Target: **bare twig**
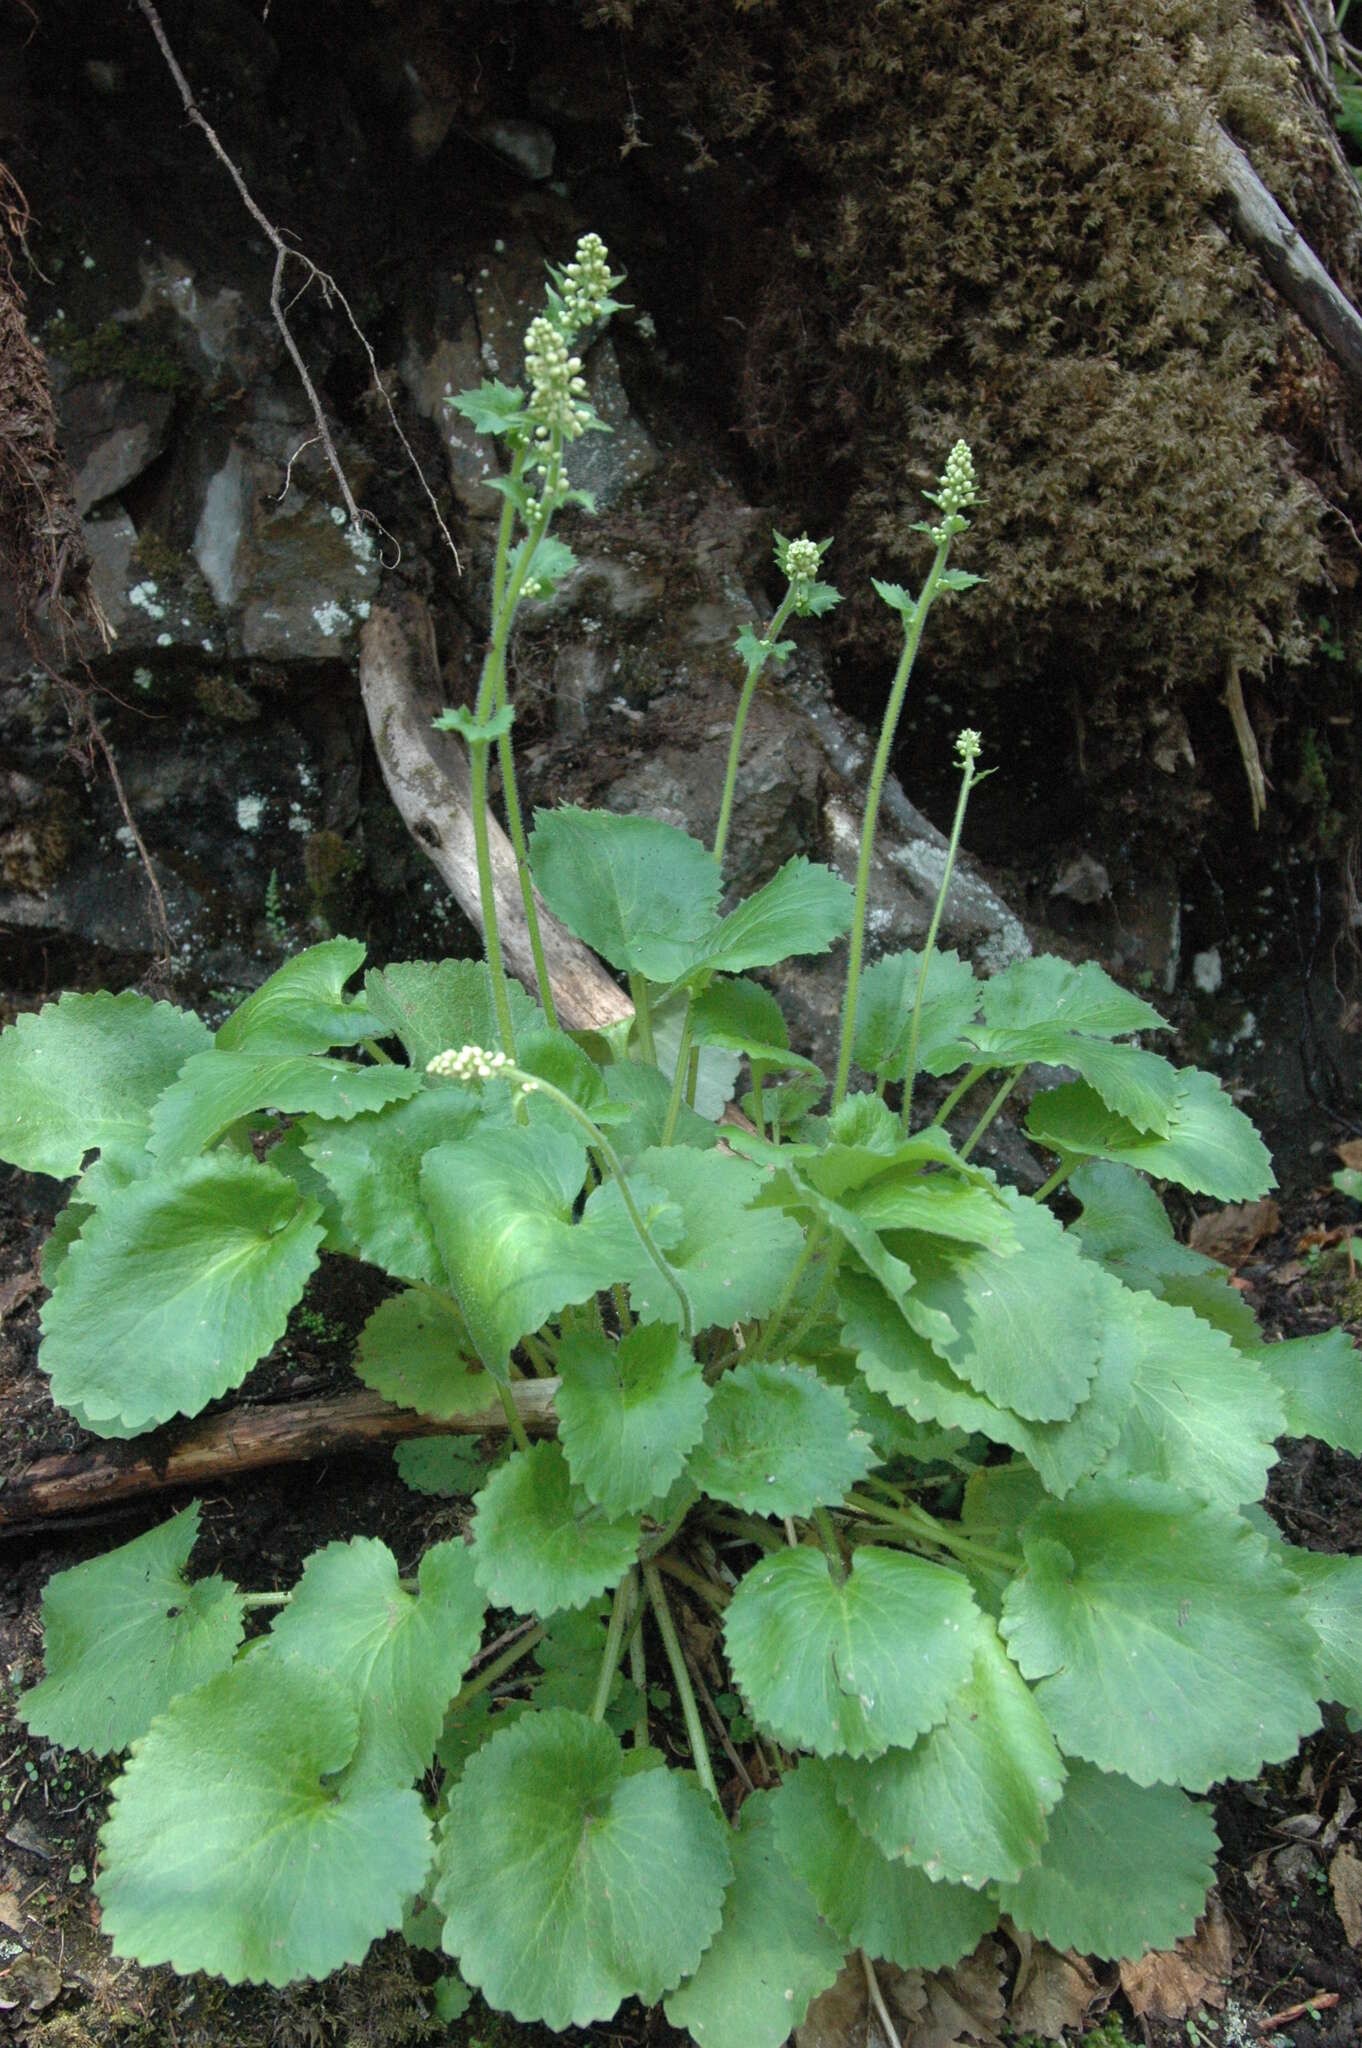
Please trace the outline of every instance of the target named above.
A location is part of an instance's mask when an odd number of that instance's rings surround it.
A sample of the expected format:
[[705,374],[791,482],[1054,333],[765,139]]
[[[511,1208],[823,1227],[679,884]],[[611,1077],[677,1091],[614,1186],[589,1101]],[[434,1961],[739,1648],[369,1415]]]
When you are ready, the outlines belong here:
[[1255,2022],[1256,2031],[1261,2035],[1268,2036],[1280,2027],[1308,2015],[1313,2016],[1339,2004],[1339,1994],[1335,1992],[1314,1994],[1309,1998]]
[[188,120],[200,129],[234,184],[244,207],[276,253],[269,302],[272,316],[309,401],[320,442],[352,523],[361,530],[367,522],[384,531],[373,514],[361,512],[349,485],[318,392],[289,324],[283,298],[283,285],[289,262],[300,264],[305,274],[302,286],[289,302],[290,308],[315,281],[327,305],[338,303],[366,356],[374,385],[384,405],[391,425],[419,481],[440,532],[457,568],[461,567],[458,552],[432,490],[396,414],[390,396],[382,380],[372,348],[336,279],[291,245],[255,201],[240,170],[196,102],[187,79],[173,51],[153,0],[137,0],[175,83]]

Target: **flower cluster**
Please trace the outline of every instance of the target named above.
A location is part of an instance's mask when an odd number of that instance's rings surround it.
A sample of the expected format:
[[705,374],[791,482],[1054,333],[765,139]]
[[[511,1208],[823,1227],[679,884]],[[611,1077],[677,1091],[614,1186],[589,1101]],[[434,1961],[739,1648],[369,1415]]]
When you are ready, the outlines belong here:
[[820,548],[804,534],[795,540],[786,543],[782,567],[788,580],[793,583],[803,580],[813,580],[818,576],[820,565]]
[[564,269],[561,281],[561,293],[565,311],[573,327],[588,326],[601,316],[615,280],[609,272],[607,248],[597,234],[588,233],[579,238],[574,259]]
[[426,1069],[428,1073],[464,1082],[489,1080],[512,1063],[502,1051],[488,1051],[475,1045],[467,1044],[457,1049],[449,1048],[433,1056],[427,1063]]
[[982,744],[981,734],[975,729],[964,729],[958,735],[955,744],[955,752],[962,765],[970,765],[978,758]]
[[566,442],[577,439],[584,430],[590,410],[577,402],[587,391],[580,358],[570,353],[568,342],[559,327],[549,317],[539,316],[530,324],[525,337],[525,364],[532,383],[528,410],[535,423],[535,440],[546,443],[556,430]]
[[931,537],[939,545],[965,529],[968,523],[961,515],[976,502],[975,475],[970,446],[963,440],[957,440],[951,450],[936,493],[928,493],[929,500],[937,506],[941,514],[940,523],[930,528]]

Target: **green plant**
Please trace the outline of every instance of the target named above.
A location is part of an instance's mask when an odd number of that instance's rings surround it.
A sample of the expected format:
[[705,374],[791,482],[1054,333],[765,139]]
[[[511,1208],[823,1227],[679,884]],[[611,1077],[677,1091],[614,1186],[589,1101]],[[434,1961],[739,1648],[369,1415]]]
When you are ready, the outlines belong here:
[[[475,706],[444,717],[469,742],[478,826],[495,745],[532,929],[533,892],[630,982],[635,1016],[608,1035],[560,1030],[541,950],[539,1003],[505,979],[482,829],[487,960],[392,964],[346,994],[364,948],[336,937],[291,959],[220,1026],[134,994],[66,995],[0,1037],[0,1151],[29,1170],[78,1179],[46,1250],[43,1358],[55,1398],[99,1435],[130,1437],[228,1392],[280,1336],[323,1247],[370,1261],[404,1284],[364,1325],[355,1366],[379,1394],[444,1421],[500,1409],[512,1448],[479,1487],[470,1538],[433,1544],[411,1578],[377,1539],[328,1544],[285,1592],[188,1577],[197,1507],[48,1584],[45,1676],[21,1709],[35,1734],[127,1760],[115,1787],[97,1884],[104,1926],[122,1955],[277,1984],[338,1969],[390,1928],[450,1955],[491,2006],[559,2028],[605,2017],[636,1994],[708,2045],[776,2048],[851,1950],[926,1969],[954,1963],[1004,1915],[1039,1938],[1113,1957],[1172,1942],[1196,1921],[1217,1843],[1203,1792],[1291,1754],[1327,1697],[1362,1706],[1362,1563],[1284,1544],[1257,1506],[1279,1436],[1294,1429],[1362,1450],[1354,1355],[1342,1332],[1269,1346],[1217,1266],[1177,1244],[1147,1175],[1231,1202],[1271,1184],[1265,1148],[1216,1083],[1133,1042],[1163,1020],[1095,966],[1027,958],[986,982],[937,945],[863,964],[878,792],[919,639],[933,600],[978,580],[948,565],[975,491],[968,450],[956,446],[923,529],[934,553],[919,595],[879,582],[904,646],[871,777],[855,888],[801,857],[721,917],[722,862],[748,705],[788,620],[828,610],[823,542],[775,537],[786,592],[765,632],[738,635],[744,677],[714,849],[651,819],[563,809],[521,825],[505,659],[515,612],[574,565],[550,524],[572,491],[563,457],[593,419],[571,343],[613,305],[605,250],[588,237],[527,335],[530,395],[491,383],[456,403],[509,447],[488,649]],[[753,971],[850,939],[839,1054],[830,1094]],[[1059,1162],[1035,1198],[1003,1185],[970,1155],[1024,1070],[1078,1073],[1032,1101],[1027,1129]],[[418,1454],[413,1483],[455,1487],[470,1461]],[[942,901],[981,749],[968,731]],[[691,1768],[676,1768],[652,1739],[672,1702]],[[963,1143],[946,1120],[990,1075],[993,1091]],[[735,1769],[730,1826],[707,1743],[710,1724]],[[746,1060],[750,1122],[715,1123]],[[919,1076],[956,1077],[934,1115],[921,1115]],[[1065,1180],[1082,1214],[1064,1229],[1046,1199]],[[241,1651],[246,1613],[274,1608],[271,1630]],[[715,1705],[696,1641],[727,1663]]]

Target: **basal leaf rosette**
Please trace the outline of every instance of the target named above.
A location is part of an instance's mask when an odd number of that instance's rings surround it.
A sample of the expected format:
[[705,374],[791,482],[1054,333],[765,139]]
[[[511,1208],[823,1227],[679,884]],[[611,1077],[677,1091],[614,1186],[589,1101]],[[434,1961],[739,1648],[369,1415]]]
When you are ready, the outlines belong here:
[[31,1732],[68,1747],[106,1755],[125,1749],[178,1694],[189,1691],[231,1664],[243,1633],[243,1601],[235,1586],[216,1575],[189,1584],[185,1570],[200,1527],[197,1501],[164,1524],[105,1554],[52,1576],[43,1594],[45,1679],[24,1694],[18,1713]]
[[665,2012],[672,2025],[687,2031],[700,2048],[779,2048],[802,2022],[811,2001],[836,1980],[842,1966],[844,1942],[822,1917],[810,1892],[783,1857],[775,1837],[774,1793],[759,1790],[745,1801],[729,1841],[735,1874],[724,1903],[722,1926],[700,1961],[699,1971],[666,1999]]
[[877,1463],[873,1443],[858,1426],[850,1401],[841,1389],[826,1383],[814,1371],[793,1363],[760,1362],[736,1367],[714,1387],[701,1445],[690,1455],[689,1476],[706,1494],[751,1512],[778,1517],[807,1516],[815,1506],[837,1503]]
[[493,1475],[477,1499],[473,1526],[475,1567],[479,1583],[494,1604],[527,1613],[550,1614],[559,1609],[582,1607],[617,1582],[635,1561],[641,1530],[637,1515],[612,1516],[574,1488],[567,1459],[558,1443],[542,1443],[514,1453]]
[[860,1547],[844,1582],[836,1580],[822,1551],[802,1546],[764,1557],[748,1571],[725,1614],[725,1633],[732,1672],[759,1722],[783,1744],[829,1756],[873,1757],[894,1746],[907,1747],[946,1715],[950,1699],[971,1673],[984,1620],[962,1575],[934,1563],[889,1549]]
[[1099,1475],[1061,1501],[1046,1501],[1022,1526],[1026,1568],[1004,1595],[1001,1632],[1064,1752],[1145,1785],[1170,1782],[1200,1792],[1222,1777],[1253,1778],[1263,1764],[1292,1755],[1302,1735],[1319,1725],[1317,1643],[1285,1564],[1247,1520],[1148,1479],[1113,1482]]
[[310,1054],[357,1042],[371,1033],[375,1026],[363,997],[346,998],[343,986],[362,966],[367,948],[359,941],[338,936],[307,949],[286,962],[240,1005],[218,1030],[215,1043],[222,1051],[249,1051],[260,1054]]
[[23,1014],[0,1035],[0,1157],[24,1169],[64,1179],[78,1173],[87,1152],[119,1142],[139,1147],[145,1142],[150,1109],[188,1058],[210,1047],[211,1035],[196,1015],[134,993],[67,993],[35,1014]]
[[353,1757],[359,1730],[355,1708],[322,1673],[265,1648],[176,1701],[134,1745],[100,1838],[102,1867],[95,1887],[115,1952],[149,1966],[167,1963],[182,1974],[205,1969],[228,1979],[282,1985],[301,1978],[319,1978],[362,1957],[374,1938],[401,1925],[406,1902],[421,1888],[430,1860],[430,1829],[417,1790],[362,1778],[334,1782]]
[[1014,1880],[1041,1855],[1047,1832],[1046,1819],[1064,1788],[1065,1767],[1045,1719],[991,1624],[984,1624],[971,1676],[949,1702],[946,1718],[908,1750],[895,1748],[866,1763],[838,1759],[829,1766],[836,1796],[882,1855],[914,1863],[929,1877],[978,1888],[992,1880]]
[[611,1732],[579,1713],[556,1709],[526,1715],[471,1756],[451,1799],[437,1851],[436,1901],[446,1915],[444,1945],[495,2009],[557,2029],[608,2019],[631,1994],[651,2004],[693,1972],[718,1929],[732,1867],[723,1817],[689,1774],[663,1767],[632,1771]]
[[1169,1949],[1193,1931],[1213,1879],[1218,1840],[1209,1808],[1169,1785],[1143,1787],[1082,1762],[1073,1762],[1060,1804],[1050,1814],[1048,1838],[1038,1861],[997,1893],[1001,1909],[1022,1929],[1056,1948],[1113,1959],[1137,1957],[1150,1949]]
[[573,1479],[591,1502],[615,1515],[640,1510],[668,1491],[700,1437],[712,1392],[692,1351],[668,1324],[638,1325],[615,1345],[596,1333],[574,1333],[561,1342],[557,1359],[561,1380],[556,1399],[560,1440]]
[[930,1879],[923,1870],[882,1856],[837,1799],[832,1766],[817,1759],[806,1759],[784,1779],[774,1796],[776,1842],[791,1869],[810,1891],[821,1913],[847,1946],[908,1969],[942,1970],[970,1952],[997,1923],[997,1903],[984,1892]]

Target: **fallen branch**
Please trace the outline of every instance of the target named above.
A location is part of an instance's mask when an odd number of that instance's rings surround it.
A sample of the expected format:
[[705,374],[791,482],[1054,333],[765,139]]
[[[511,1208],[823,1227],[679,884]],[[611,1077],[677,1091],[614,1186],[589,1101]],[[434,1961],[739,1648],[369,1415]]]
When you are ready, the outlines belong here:
[[[196,1487],[284,1464],[386,1446],[410,1437],[443,1434],[489,1435],[507,1429],[506,1415],[498,1398],[475,1413],[441,1421],[396,1407],[368,1391],[317,1401],[258,1407],[243,1406],[177,1430],[165,1429],[146,1439],[130,1457],[127,1447],[41,1459],[0,1489],[0,1531],[56,1515],[88,1513],[134,1497],[181,1487]],[[547,1434],[557,1425],[553,1403],[558,1381],[548,1379],[515,1383],[511,1390],[517,1412],[529,1434]]]
[[[471,810],[471,780],[464,746],[456,736],[431,730],[431,720],[443,707],[434,686],[429,615],[418,599],[408,598],[402,611],[376,607],[362,629],[360,643],[360,684],[372,738],[387,787],[409,832],[444,880],[470,921],[481,930],[481,914]],[[556,1006],[565,1029],[603,1029],[633,1015],[632,1005],[595,956],[541,905],[539,912],[542,939]],[[498,924],[507,967],[533,992],[537,980],[511,842],[494,819],[489,818]]]

